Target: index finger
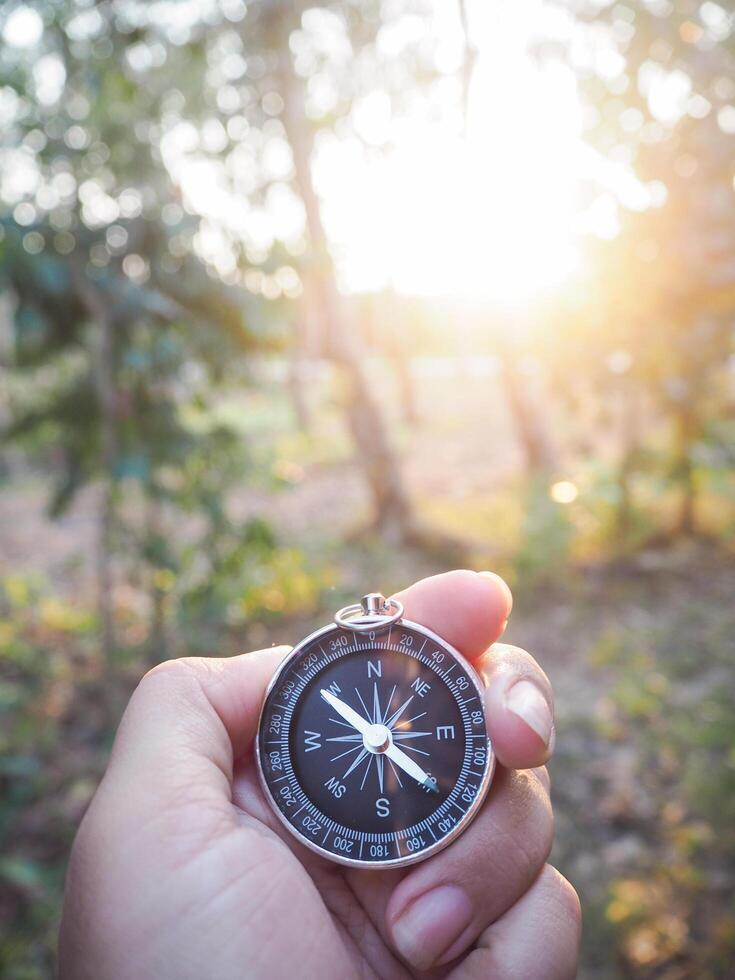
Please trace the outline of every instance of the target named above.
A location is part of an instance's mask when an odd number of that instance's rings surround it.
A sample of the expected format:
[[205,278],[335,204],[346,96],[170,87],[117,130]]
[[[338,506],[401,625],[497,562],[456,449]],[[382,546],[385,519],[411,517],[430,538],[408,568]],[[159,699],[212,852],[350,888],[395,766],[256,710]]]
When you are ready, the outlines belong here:
[[498,762],[509,768],[530,768],[539,766],[548,760],[553,748],[554,735],[552,690],[548,678],[530,654],[517,648],[496,642],[502,634],[512,607],[511,593],[505,582],[493,573],[456,570],[421,580],[395,596],[403,602],[406,617],[434,631],[472,662],[482,676],[486,686],[485,701],[488,730]]
[[477,572],[466,570],[454,570],[422,579],[393,597],[403,602],[406,617],[432,630],[472,661],[476,660],[502,635],[512,607],[512,597],[509,587],[499,576],[491,572]]

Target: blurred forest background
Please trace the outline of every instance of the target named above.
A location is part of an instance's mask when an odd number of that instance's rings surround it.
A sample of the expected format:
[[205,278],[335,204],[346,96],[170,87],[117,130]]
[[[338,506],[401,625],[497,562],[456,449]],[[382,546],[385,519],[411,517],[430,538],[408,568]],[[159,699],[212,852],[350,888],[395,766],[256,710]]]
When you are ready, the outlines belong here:
[[388,591],[456,564],[501,571],[517,594],[508,640],[533,650],[558,689],[558,749],[551,771],[559,829],[553,859],[580,891],[585,912],[583,977],[731,977],[735,955],[735,562],[735,24],[727,0],[338,0],[322,5],[289,0],[3,0],[0,16],[0,971],[7,980],[50,978],[68,845],[102,772],[122,706],[144,669],[163,658],[194,653],[224,654],[295,640],[369,589]]

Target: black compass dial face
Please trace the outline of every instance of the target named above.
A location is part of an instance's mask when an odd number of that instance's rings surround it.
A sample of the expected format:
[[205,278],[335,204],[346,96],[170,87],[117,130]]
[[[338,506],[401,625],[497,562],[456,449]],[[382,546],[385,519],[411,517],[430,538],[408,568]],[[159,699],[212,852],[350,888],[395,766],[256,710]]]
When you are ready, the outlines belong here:
[[463,659],[438,638],[417,626],[398,623],[388,630],[364,634],[333,627],[312,636],[282,667],[264,705],[258,740],[259,763],[266,790],[287,827],[307,845],[338,861],[390,865],[416,860],[448,843],[466,824],[479,805],[489,782],[493,764],[480,691],[474,675]]

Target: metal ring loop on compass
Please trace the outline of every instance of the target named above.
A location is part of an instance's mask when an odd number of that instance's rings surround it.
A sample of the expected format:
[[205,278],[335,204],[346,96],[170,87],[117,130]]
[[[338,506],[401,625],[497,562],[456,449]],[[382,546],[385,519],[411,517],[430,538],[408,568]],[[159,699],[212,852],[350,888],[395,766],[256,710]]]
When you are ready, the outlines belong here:
[[339,626],[360,634],[370,632],[376,629],[383,629],[395,623],[403,616],[404,608],[402,603],[395,599],[382,599],[382,607],[387,612],[377,614],[372,611],[373,603],[368,604],[367,600],[374,597],[364,597],[363,602],[345,606],[334,615],[334,622]]

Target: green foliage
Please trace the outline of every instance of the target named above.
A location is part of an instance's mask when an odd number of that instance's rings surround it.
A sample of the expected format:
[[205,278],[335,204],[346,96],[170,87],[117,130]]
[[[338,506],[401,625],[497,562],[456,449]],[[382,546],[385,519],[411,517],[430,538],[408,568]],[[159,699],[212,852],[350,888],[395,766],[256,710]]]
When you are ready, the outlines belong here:
[[721,901],[735,879],[735,759],[732,752],[735,735],[731,691],[735,678],[730,639],[735,621],[710,601],[671,611],[645,628],[621,624],[602,632],[590,655],[594,664],[609,680],[599,731],[635,761],[629,777],[633,784],[627,801],[614,804],[627,826],[637,825],[649,841],[644,866],[634,862],[610,882],[605,908],[597,910],[615,931],[624,964],[638,976],[674,976],[679,968],[690,976],[724,977],[735,948],[735,909]]
[[548,480],[540,477],[530,480],[526,495],[523,524],[521,530],[521,539],[515,558],[517,579],[531,584],[540,578],[554,577],[560,568],[567,564],[573,530],[565,510],[550,498]]
[[[148,580],[156,618],[161,618],[162,572],[176,576],[180,609],[207,608],[211,621],[224,612],[230,594],[242,585],[234,570],[265,562],[276,546],[259,521],[236,520],[228,510],[231,491],[250,478],[255,468],[242,428],[220,408],[250,385],[248,356],[274,349],[282,342],[278,324],[262,307],[254,314],[249,292],[221,282],[191,248],[199,224],[180,207],[180,193],[152,136],[172,114],[172,100],[185,99],[191,115],[203,112],[204,24],[182,51],[168,41],[168,55],[144,84],[136,84],[129,55],[142,43],[142,34],[109,4],[95,9],[93,37],[78,39],[74,3],[47,5],[43,44],[46,58],[63,62],[65,98],[52,106],[37,94],[32,63],[9,47],[0,61],[0,81],[25,94],[25,110],[15,114],[11,136],[28,151],[37,189],[34,201],[19,208],[0,204],[0,289],[9,289],[13,299],[13,349],[6,373],[9,384],[7,440],[34,454],[39,465],[55,474],[49,508],[53,517],[63,514],[87,483],[107,486],[101,507],[101,549]],[[144,516],[129,513],[132,498]],[[182,535],[171,533],[181,523],[188,528]]]

